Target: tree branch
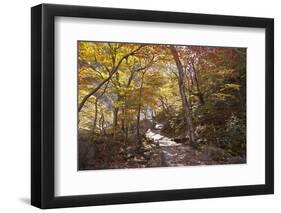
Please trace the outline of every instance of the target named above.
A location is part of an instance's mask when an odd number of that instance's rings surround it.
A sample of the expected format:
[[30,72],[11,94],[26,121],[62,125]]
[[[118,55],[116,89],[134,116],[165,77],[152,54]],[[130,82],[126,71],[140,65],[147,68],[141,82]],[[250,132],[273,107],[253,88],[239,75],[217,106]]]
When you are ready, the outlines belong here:
[[119,61],[116,66],[113,66],[110,72],[108,77],[101,82],[98,86],[86,95],[84,97],[80,104],[79,103],[78,112],[80,112],[81,111],[84,105],[88,99],[90,97],[96,93],[106,82],[110,80],[113,75],[118,71],[119,67],[123,61],[125,59],[132,55],[142,48],[145,45],[140,45],[139,47],[132,51],[133,52],[128,53],[122,57]]

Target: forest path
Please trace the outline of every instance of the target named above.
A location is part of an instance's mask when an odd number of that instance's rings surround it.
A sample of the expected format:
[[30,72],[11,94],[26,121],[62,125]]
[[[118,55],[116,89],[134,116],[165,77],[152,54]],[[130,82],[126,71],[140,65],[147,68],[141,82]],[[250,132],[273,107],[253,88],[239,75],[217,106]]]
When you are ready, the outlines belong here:
[[162,166],[175,166],[196,165],[204,165],[206,164],[205,160],[210,160],[208,159],[204,159],[204,155],[203,157],[200,152],[191,147],[191,146],[175,142],[171,138],[164,136],[161,133],[161,129],[163,128],[163,124],[157,123],[154,129],[149,129],[146,133],[146,137],[153,141],[158,147],[160,156],[161,156],[161,162]]

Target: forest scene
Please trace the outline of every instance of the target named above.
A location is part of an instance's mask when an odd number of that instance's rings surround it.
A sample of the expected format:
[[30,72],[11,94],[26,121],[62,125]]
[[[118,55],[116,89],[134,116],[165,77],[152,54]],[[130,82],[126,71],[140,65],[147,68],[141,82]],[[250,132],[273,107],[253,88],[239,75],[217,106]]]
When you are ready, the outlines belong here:
[[246,163],[246,64],[247,48],[178,45],[83,41],[77,41],[78,54],[77,58],[78,68],[78,170],[118,169],[207,165],[238,164]]

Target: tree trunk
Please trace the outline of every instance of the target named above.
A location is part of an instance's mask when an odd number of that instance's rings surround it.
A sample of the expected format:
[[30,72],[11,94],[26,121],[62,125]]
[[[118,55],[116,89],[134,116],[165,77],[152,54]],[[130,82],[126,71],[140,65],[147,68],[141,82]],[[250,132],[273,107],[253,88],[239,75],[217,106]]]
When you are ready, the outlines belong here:
[[125,129],[125,118],[124,120],[125,116],[125,107],[122,107],[122,112],[121,125],[121,129],[123,133]]
[[117,130],[118,122],[118,116],[119,108],[117,108],[115,107],[113,111],[113,136],[115,139]]
[[125,131],[124,129],[125,133],[125,142],[127,142],[128,138],[128,130],[129,126],[128,122],[127,109],[127,99],[125,96],[125,102],[124,106],[125,104],[124,109],[124,121]]
[[[121,128],[123,140],[123,141],[126,146],[127,141],[126,132],[126,127],[127,123],[126,125],[127,122],[126,115],[127,117],[126,112],[126,106],[123,106],[122,109],[122,113],[121,124]],[[124,103],[125,101],[124,105],[126,105],[126,98],[124,98]]]
[[102,110],[101,115],[99,122],[99,126],[101,126],[101,129],[104,135],[106,135],[106,132],[104,126],[104,114]]
[[170,114],[169,108],[165,102],[165,100],[163,96],[160,96],[159,99],[161,103],[162,111],[164,112],[164,116],[166,117],[171,115]]
[[[123,97],[124,105],[122,109],[123,119],[122,117],[121,123],[121,127],[123,134],[123,136],[125,144],[127,143],[128,137],[128,127],[129,129],[127,114],[127,95],[126,93]],[[129,88],[131,84],[133,79],[136,72],[137,71],[131,71],[131,73],[127,82],[126,87],[127,88]]]
[[195,94],[198,98],[199,99],[199,103],[202,105],[204,105],[205,101],[204,103],[204,96],[201,90],[199,82],[197,70],[196,71],[195,66],[193,62],[190,64],[192,64],[192,68],[194,73],[194,77],[196,84],[197,93]]
[[93,132],[95,132],[95,130],[97,122],[98,108],[98,99],[96,99],[95,104],[95,112],[94,117],[93,128]]
[[142,140],[140,132],[140,120],[141,104],[142,89],[143,87],[143,81],[145,73],[146,72],[143,72],[141,78],[140,86],[139,91],[138,104],[137,119],[137,134],[138,144],[139,148],[140,148],[142,144],[141,143]]
[[181,63],[176,49],[174,46],[170,46],[170,49],[177,66],[178,72],[179,73],[178,78],[179,90],[182,101],[183,108],[184,112],[185,120],[187,124],[187,128],[188,130],[187,135],[188,135],[190,140],[193,145],[196,145],[195,141],[195,137],[193,124],[192,119],[192,114],[190,108],[189,102],[186,96],[185,92],[184,77],[184,73],[183,68]]

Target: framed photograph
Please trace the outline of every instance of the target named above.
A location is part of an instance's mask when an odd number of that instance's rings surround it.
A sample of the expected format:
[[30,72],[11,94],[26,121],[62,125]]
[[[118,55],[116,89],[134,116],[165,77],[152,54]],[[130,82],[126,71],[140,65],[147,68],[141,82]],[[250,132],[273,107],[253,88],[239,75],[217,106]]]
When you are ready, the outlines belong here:
[[52,208],[129,203],[268,194],[274,193],[274,19],[261,18],[122,9],[43,4],[31,8],[32,107],[31,172],[31,204],[40,208]]

